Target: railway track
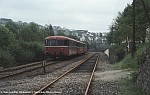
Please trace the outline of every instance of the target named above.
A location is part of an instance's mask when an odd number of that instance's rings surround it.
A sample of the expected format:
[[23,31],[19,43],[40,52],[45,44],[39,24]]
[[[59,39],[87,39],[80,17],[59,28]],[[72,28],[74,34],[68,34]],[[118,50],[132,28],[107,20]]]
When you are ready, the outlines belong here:
[[[44,63],[45,67],[59,62],[60,61],[55,61],[45,60],[43,61],[37,62],[25,65],[23,65],[11,68],[2,70],[1,72],[0,70],[0,80],[15,76],[20,74],[24,74],[23,73],[32,71],[36,70],[40,68],[43,68],[43,62],[46,62]],[[49,61],[51,62],[48,62]]]
[[[54,92],[57,92],[58,95],[60,93],[61,95],[66,95],[69,94],[70,95],[70,94],[83,95],[84,94],[84,95],[88,95],[88,91],[90,87],[91,81],[92,81],[93,75],[96,68],[98,62],[99,56],[98,54],[94,54],[94,55],[88,57],[85,59],[81,61],[77,65],[67,71],[66,72],[55,79],[56,79],[52,81],[34,93],[33,95],[40,95],[44,93],[44,95],[46,94],[46,92],[48,92],[47,94],[49,95],[52,95],[57,93],[53,93],[53,92],[51,92],[52,89],[55,89],[55,91]],[[64,81],[67,80],[66,78],[71,78],[71,76],[70,76],[71,74],[76,74],[77,75],[77,77],[74,76],[74,75],[72,75],[72,77],[74,77],[74,79],[75,81],[78,81],[77,79],[78,79],[78,77],[80,77],[80,76],[78,76],[78,74],[81,75],[81,77],[85,76],[84,79],[81,79],[81,80],[84,80],[85,78],[86,82],[85,81],[84,84],[77,87],[77,89],[74,89],[74,86],[76,86],[76,84],[73,84],[73,87],[72,88],[69,85],[65,86],[70,88],[66,88],[66,90],[63,90],[63,91],[57,92],[56,90],[57,90],[57,88],[55,89],[55,87],[58,87],[56,86],[61,80],[64,80]],[[69,91],[66,91],[70,89],[72,89],[72,91],[70,92]],[[82,88],[82,90],[78,91],[79,90],[78,88]],[[61,87],[59,89],[64,89],[64,87]],[[62,85],[64,86],[64,84],[61,84]],[[64,93],[63,91],[65,91]],[[72,82],[69,82],[72,83]],[[82,76],[82,75],[84,75]],[[67,77],[67,76],[69,76]],[[60,84],[59,85],[60,86]],[[72,79],[71,79],[72,80]],[[84,85],[84,86],[83,85]],[[83,87],[82,87],[83,86]],[[49,92],[48,91],[49,91]],[[69,92],[69,93],[68,92]],[[50,94],[51,93],[51,94]]]
[[[55,64],[56,63],[62,64],[60,63],[65,62],[66,62],[68,61],[57,61],[49,60],[45,60],[43,61],[37,62],[29,64],[19,66],[6,69],[0,71],[0,80],[7,79],[17,79],[15,78],[19,79],[23,77],[22,76],[24,77],[24,75],[27,76],[25,75],[29,76],[28,75],[30,76],[35,75],[34,73],[40,74],[40,72],[45,73],[44,69],[46,69],[46,68],[49,70],[46,70],[50,73],[51,71],[55,71],[68,65],[70,63],[68,62],[68,64],[64,64],[60,66],[57,65],[52,68],[49,68],[51,69],[47,68],[47,67],[51,67],[50,66]],[[45,62],[45,64],[43,67],[43,62]],[[75,59],[70,59],[73,60]],[[32,71],[33,73],[30,72]],[[33,72],[34,71],[36,72]]]

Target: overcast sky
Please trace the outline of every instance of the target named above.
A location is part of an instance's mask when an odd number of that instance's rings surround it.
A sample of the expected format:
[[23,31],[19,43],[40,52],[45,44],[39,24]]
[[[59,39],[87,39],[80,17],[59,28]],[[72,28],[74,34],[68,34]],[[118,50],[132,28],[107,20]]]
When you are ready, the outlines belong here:
[[108,32],[109,26],[112,22],[115,17],[117,16],[118,12],[122,12],[123,10],[127,5],[127,4],[131,4],[133,0],[0,0],[0,18],[9,18],[13,20],[14,21],[20,21],[18,20],[25,22],[34,22],[43,25],[52,23],[51,24],[54,26],[58,26],[65,27],[71,29],[77,29],[75,30],[82,29],[87,30],[91,32]]

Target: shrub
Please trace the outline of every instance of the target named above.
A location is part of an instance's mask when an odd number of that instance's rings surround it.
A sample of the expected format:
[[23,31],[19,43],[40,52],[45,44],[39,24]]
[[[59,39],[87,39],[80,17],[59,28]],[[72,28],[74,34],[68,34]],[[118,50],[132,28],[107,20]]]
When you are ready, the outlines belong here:
[[136,82],[136,80],[138,73],[136,72],[134,72],[127,77],[126,78],[121,80],[120,83],[121,87],[120,88],[120,94],[118,95],[146,95],[138,86]]
[[10,50],[10,51],[15,58],[16,62],[19,63],[23,63],[32,62],[34,57],[35,57],[35,56],[34,52],[30,50],[25,48],[24,46],[24,48],[18,44],[15,44],[10,46],[12,47],[8,49]]
[[14,61],[15,59],[10,53],[9,51],[4,50],[0,49],[0,66],[5,67],[11,67],[13,64],[14,63],[16,62]]
[[138,67],[137,59],[136,58],[132,58],[131,55],[132,54],[128,54],[123,60],[113,65],[113,68],[116,69],[127,69],[128,68],[137,69]]
[[40,60],[44,58],[44,45],[39,42],[32,42],[28,43],[28,45],[29,51],[30,49],[33,53],[34,51],[35,56],[34,60],[37,61],[35,60]]
[[138,62],[143,62],[146,60],[144,59],[146,55],[144,55],[145,49],[146,51],[145,47],[142,47],[145,45],[139,45],[137,46],[138,48],[134,56],[134,58],[132,58],[131,54],[126,55],[124,59],[118,63],[116,65],[115,63],[113,67],[115,68],[113,69],[124,69],[128,68],[137,69],[139,66]]
[[39,42],[35,42],[37,41],[33,42],[21,42],[20,44],[23,49],[27,51],[28,50],[33,52],[34,54],[34,60],[33,58],[34,61],[43,59],[44,57],[44,45]]
[[111,47],[111,48],[114,52],[114,53],[117,57],[118,58],[117,61],[119,61],[123,59],[125,55],[124,46],[123,44],[117,44]]

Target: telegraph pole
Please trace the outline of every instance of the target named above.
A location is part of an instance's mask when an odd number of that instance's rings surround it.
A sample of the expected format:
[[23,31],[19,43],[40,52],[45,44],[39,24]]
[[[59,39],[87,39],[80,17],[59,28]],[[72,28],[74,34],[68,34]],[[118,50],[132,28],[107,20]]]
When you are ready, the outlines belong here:
[[135,0],[133,0],[133,32],[132,36],[133,40],[132,49],[132,56],[133,58],[136,50],[135,35]]

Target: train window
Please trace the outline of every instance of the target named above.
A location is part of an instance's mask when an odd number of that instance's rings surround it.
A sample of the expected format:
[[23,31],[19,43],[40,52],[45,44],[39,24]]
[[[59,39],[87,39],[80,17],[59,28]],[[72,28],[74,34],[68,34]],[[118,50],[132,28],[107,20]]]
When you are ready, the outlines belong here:
[[45,46],[55,46],[56,44],[56,40],[45,40]]
[[68,46],[69,44],[69,40],[64,40],[64,46]]
[[69,46],[77,46],[77,42],[70,40],[69,41]]
[[69,46],[72,46],[72,42],[73,41],[69,40]]
[[57,45],[60,46],[64,46],[64,40],[57,40]]

